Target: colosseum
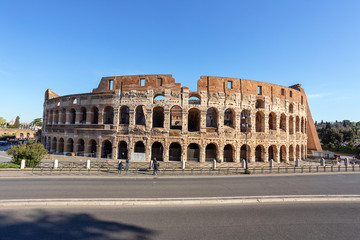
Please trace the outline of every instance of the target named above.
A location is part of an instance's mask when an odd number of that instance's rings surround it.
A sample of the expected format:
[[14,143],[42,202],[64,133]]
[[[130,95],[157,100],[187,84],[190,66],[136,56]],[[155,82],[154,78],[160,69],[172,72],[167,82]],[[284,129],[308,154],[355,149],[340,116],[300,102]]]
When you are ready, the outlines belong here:
[[308,105],[306,95],[300,84],[287,87],[263,82],[234,78],[201,76],[197,83],[197,91],[190,91],[188,87],[183,87],[170,75],[133,75],[125,76],[102,77],[98,87],[90,93],[59,96],[50,89],[45,92],[42,141],[50,153],[98,158],[125,159],[149,162],[154,158],[163,162],[179,161],[190,162],[188,161],[203,162],[215,160],[219,162],[238,162],[242,159],[246,159],[250,162],[266,162],[272,159],[276,162],[292,163],[296,158],[301,159],[306,158],[308,150],[321,150],[320,143]]

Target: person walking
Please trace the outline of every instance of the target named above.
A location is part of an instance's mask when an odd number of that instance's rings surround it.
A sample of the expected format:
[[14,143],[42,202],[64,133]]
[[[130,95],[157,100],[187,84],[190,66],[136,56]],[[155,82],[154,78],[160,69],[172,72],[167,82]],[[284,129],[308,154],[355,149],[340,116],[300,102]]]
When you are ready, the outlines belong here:
[[121,174],[122,172],[123,165],[122,161],[119,161],[118,166],[118,174]]
[[159,169],[159,164],[156,158],[156,156],[153,161],[153,168],[154,170],[153,175],[157,175],[158,167]]
[[129,167],[129,160],[130,159],[126,158],[126,165],[125,170],[128,171]]

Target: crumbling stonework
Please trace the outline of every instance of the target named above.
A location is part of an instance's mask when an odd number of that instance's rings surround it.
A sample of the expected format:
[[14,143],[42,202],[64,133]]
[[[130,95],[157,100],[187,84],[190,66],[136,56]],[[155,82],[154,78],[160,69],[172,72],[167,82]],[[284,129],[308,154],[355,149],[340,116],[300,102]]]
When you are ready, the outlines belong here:
[[[99,86],[90,93],[64,96],[60,96],[48,89],[45,94],[44,111],[44,123],[42,140],[47,149],[51,152],[64,154],[75,153],[76,155],[120,159],[128,158],[132,161],[149,161],[155,157],[161,161],[195,161],[202,162],[215,160],[223,162],[238,162],[242,159],[246,159],[246,150],[248,150],[248,159],[252,162],[259,161],[266,162],[271,159],[278,162],[287,162],[305,158],[308,148],[319,150],[320,143],[316,131],[314,133],[313,123],[304,91],[300,85],[285,87],[273,84],[242,79],[202,76],[198,82],[198,91],[194,92],[176,82],[172,75],[137,75],[135,76],[118,76],[102,78]],[[246,147],[246,130],[243,125],[246,121],[244,113],[251,113],[248,122],[252,124],[248,131],[248,142]]]

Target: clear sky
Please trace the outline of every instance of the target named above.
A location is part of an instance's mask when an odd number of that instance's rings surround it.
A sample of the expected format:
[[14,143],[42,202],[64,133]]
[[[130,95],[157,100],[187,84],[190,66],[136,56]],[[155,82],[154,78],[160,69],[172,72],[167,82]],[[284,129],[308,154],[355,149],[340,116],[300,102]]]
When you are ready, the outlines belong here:
[[286,86],[301,83],[306,92],[314,120],[333,121],[347,119],[353,121],[360,121],[359,101],[360,77],[360,0],[298,0],[198,1],[194,0],[168,1],[144,0],[112,1],[108,0],[96,1],[85,0],[37,1],[0,0],[0,94],[1,98],[0,115],[9,121],[19,115],[21,122],[30,122],[35,118],[42,117],[44,93],[48,87],[60,95],[90,92],[97,87],[101,77],[106,76],[141,74],[172,74],[176,81],[193,90],[197,88],[197,81],[201,75],[232,77],[268,82]]

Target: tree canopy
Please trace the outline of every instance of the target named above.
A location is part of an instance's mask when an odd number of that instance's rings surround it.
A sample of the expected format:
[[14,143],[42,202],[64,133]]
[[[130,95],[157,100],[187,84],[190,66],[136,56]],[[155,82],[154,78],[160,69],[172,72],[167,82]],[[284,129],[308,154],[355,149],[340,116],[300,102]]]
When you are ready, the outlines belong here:
[[1,117],[0,118],[0,124],[4,124],[7,123],[6,119],[5,119]]
[[7,154],[12,155],[12,159],[14,163],[19,164],[20,164],[22,159],[24,159],[26,163],[26,167],[33,167],[39,164],[43,158],[47,153],[48,152],[41,143],[38,143],[34,141],[29,141],[28,143],[20,144],[21,145],[12,146],[7,152]]
[[20,126],[20,118],[18,115],[15,120],[14,128],[15,126],[15,128],[19,128]]

